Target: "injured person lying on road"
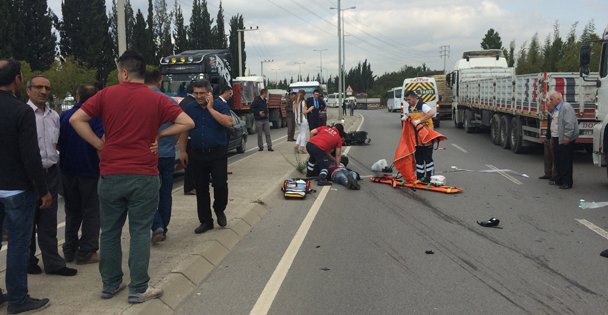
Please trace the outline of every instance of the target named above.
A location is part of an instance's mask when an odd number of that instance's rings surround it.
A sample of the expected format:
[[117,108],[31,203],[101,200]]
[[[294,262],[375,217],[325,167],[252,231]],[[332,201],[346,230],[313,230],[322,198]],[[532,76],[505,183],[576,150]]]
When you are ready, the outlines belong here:
[[[361,179],[359,173],[345,167],[348,165],[349,160],[347,156],[342,155],[340,159],[340,164],[331,163],[328,169],[328,178],[333,182],[344,186],[352,190],[360,190],[360,185],[358,181]],[[309,160],[309,167],[315,169],[314,165],[311,166]],[[316,175],[313,170],[313,176],[318,176],[318,169]]]

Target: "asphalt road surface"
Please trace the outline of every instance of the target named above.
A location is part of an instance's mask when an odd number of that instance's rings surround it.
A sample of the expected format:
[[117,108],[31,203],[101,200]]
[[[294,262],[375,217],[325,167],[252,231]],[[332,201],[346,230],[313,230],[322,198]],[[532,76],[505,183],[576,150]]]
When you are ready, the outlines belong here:
[[[229,154],[228,164],[248,156],[257,152],[257,134],[253,134],[248,136],[246,144],[246,152],[242,154],[237,154],[233,149]],[[60,194],[58,201],[58,231],[57,235],[60,246],[64,243],[65,224],[65,220],[64,201]],[[271,138],[274,144],[282,143],[286,141],[286,136],[287,128],[282,128],[280,129],[271,129]],[[174,192],[183,192],[183,171],[176,171],[174,178]],[[0,271],[5,271],[6,267],[6,260],[7,242],[2,242],[2,247],[0,250]],[[61,249],[59,254],[62,254]]]
[[[320,189],[305,200],[282,200],[278,196],[269,212],[182,305],[177,314],[504,314],[605,314],[608,309],[608,259],[598,255],[608,247],[606,208],[584,210],[577,208],[579,199],[608,201],[606,170],[593,166],[589,154],[577,152],[574,168],[574,189],[561,190],[537,178],[543,171],[542,149],[531,149],[529,153],[517,155],[492,144],[487,134],[468,134],[454,128],[452,121],[443,121],[439,130],[449,138],[433,153],[438,172],[446,176],[449,184],[463,188],[465,192],[455,195],[397,189],[363,180],[360,191],[350,191],[339,185]],[[372,140],[371,145],[353,147],[349,153],[352,167],[364,175],[370,174],[369,167],[381,157],[391,161],[400,135],[399,114],[377,111],[357,111],[366,117],[362,130],[368,131]],[[452,166],[470,170],[509,169],[519,173],[454,172]],[[493,216],[502,220],[498,228],[483,228],[475,220],[486,220]]]

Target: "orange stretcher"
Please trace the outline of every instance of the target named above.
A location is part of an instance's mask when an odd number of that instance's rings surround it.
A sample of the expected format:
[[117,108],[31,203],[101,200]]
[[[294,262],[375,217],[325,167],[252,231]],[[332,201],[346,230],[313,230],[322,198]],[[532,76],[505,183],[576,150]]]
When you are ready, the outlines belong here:
[[370,180],[376,183],[381,183],[390,185],[394,188],[402,187],[409,188],[413,190],[426,190],[444,193],[449,194],[455,194],[464,191],[460,188],[451,186],[439,186],[433,185],[429,183],[425,183],[420,181],[408,182],[402,179],[398,178],[394,176],[382,176],[380,177],[371,177]]

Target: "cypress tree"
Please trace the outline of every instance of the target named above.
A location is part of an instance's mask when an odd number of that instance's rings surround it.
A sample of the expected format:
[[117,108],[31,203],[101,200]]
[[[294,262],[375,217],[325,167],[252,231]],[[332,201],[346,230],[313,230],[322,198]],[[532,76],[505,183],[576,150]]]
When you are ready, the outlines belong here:
[[206,48],[203,46],[202,31],[202,22],[200,2],[199,0],[193,0],[192,11],[190,19],[189,30],[188,35],[190,41],[189,45],[191,49],[201,49]]
[[212,39],[211,26],[213,22],[213,19],[211,19],[206,0],[202,0],[200,3],[201,7],[201,19],[202,23],[201,27],[202,35],[201,33],[202,39],[202,48],[212,48],[212,44],[213,40]]
[[[231,67],[231,75],[237,78],[239,69],[238,62],[238,30],[244,28],[244,23],[243,16],[239,14],[235,16],[231,17],[230,22],[229,49],[232,58],[232,62],[235,66]],[[246,73],[246,60],[245,43],[244,36],[242,36],[241,39],[242,65],[243,73]]]
[[29,63],[33,71],[43,71],[49,69],[54,60],[56,49],[56,37],[52,30],[52,13],[47,6],[46,0],[24,0],[24,7],[29,9],[24,10],[23,21],[28,27],[28,40],[23,43],[25,47],[24,53],[25,53],[24,60]]
[[158,51],[156,60],[159,60],[163,56],[171,55],[173,52],[173,47],[171,35],[171,16],[167,10],[167,5],[166,0],[155,0],[155,6],[156,10],[155,19],[155,28],[154,32],[158,42]]
[[12,56],[13,52],[12,48],[13,44],[12,40],[14,35],[13,30],[13,21],[11,13],[12,11],[12,1],[0,1],[0,43],[2,43],[2,46],[0,46],[0,57],[7,57]]
[[227,43],[226,39],[225,30],[224,16],[222,3],[220,0],[219,8],[216,19],[216,24],[213,29],[212,32],[214,40],[213,45],[215,48],[222,49],[227,49]]
[[156,65],[157,63],[156,54],[157,56],[157,38],[155,35],[154,7],[152,0],[148,0],[148,12],[146,22],[147,27],[146,28],[146,34],[145,38],[149,42],[148,46],[146,50],[140,52],[143,54],[146,61],[146,64],[151,65]]
[[173,34],[174,41],[175,45],[175,52],[181,52],[189,49],[188,28],[184,24],[184,20],[181,8],[175,0],[174,12],[173,15],[175,19],[175,30]]

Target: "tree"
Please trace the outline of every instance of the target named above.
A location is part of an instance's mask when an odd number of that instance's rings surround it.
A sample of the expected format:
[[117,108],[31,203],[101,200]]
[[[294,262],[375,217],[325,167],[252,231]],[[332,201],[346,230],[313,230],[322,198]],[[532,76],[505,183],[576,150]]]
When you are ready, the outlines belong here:
[[147,28],[147,23],[140,9],[139,11],[138,9],[135,20],[135,25],[133,30],[133,34],[134,40],[132,49],[133,49],[141,53],[144,57],[146,64],[155,64],[154,60],[156,53],[154,49],[153,43],[149,39],[149,31]]
[[225,30],[224,18],[222,2],[220,0],[219,9],[216,18],[216,24],[213,28],[211,32],[212,34],[213,40],[212,47],[219,49],[227,49],[227,44]]
[[192,12],[189,29],[190,47],[194,49],[207,49],[211,48],[211,25],[212,21],[208,12],[206,0],[194,0],[193,3]]
[[155,35],[154,9],[154,7],[152,0],[148,0],[148,12],[146,20],[146,27],[145,38],[149,43],[146,45],[147,49],[141,52],[144,56],[147,65],[153,65],[157,63],[156,54],[157,56],[157,39]]
[[156,38],[158,42],[158,51],[156,60],[158,60],[163,56],[171,55],[173,52],[174,46],[173,48],[171,33],[171,16],[167,9],[167,5],[166,0],[155,0],[156,15],[155,16],[155,28],[154,33]]
[[46,0],[24,0],[25,7],[30,9],[24,11],[23,22],[27,25],[29,30],[28,35],[28,40],[23,43],[25,46],[25,56],[24,60],[28,62],[34,71],[41,70],[47,70],[54,61],[56,50],[56,37],[52,30],[52,19],[53,13],[48,9]]
[[177,0],[175,2],[173,15],[175,19],[175,30],[173,34],[174,41],[175,45],[175,52],[181,52],[189,49],[188,27],[184,25],[184,20],[181,8],[182,6],[178,5]]
[[514,40],[510,42],[508,52],[507,50],[503,48],[503,52],[504,52],[507,63],[509,67],[513,67],[515,63],[515,42]]
[[492,28],[490,28],[487,32],[482,40],[481,45],[482,49],[502,49],[502,41],[500,36],[498,32],[497,32]]
[[0,48],[0,57],[8,57],[13,55],[13,38],[14,34],[13,29],[12,9],[13,1],[0,1],[0,43],[4,43]]
[[[229,48],[231,54],[232,64],[236,66],[231,67],[231,74],[233,78],[239,76],[238,71],[239,71],[238,58],[239,51],[238,50],[238,30],[243,29],[244,27],[244,23],[243,16],[239,14],[230,18],[230,23]],[[244,36],[241,36],[241,43],[242,65],[243,74],[246,70],[246,60],[245,43]],[[297,80],[301,82],[301,79]]]
[[[127,49],[132,47],[133,41],[133,29],[135,21],[132,6],[129,0],[125,0],[125,26],[127,45]],[[109,19],[110,27],[110,32],[114,48],[114,55],[118,54],[118,25],[117,15],[116,0],[112,0],[112,7],[110,13]]]

